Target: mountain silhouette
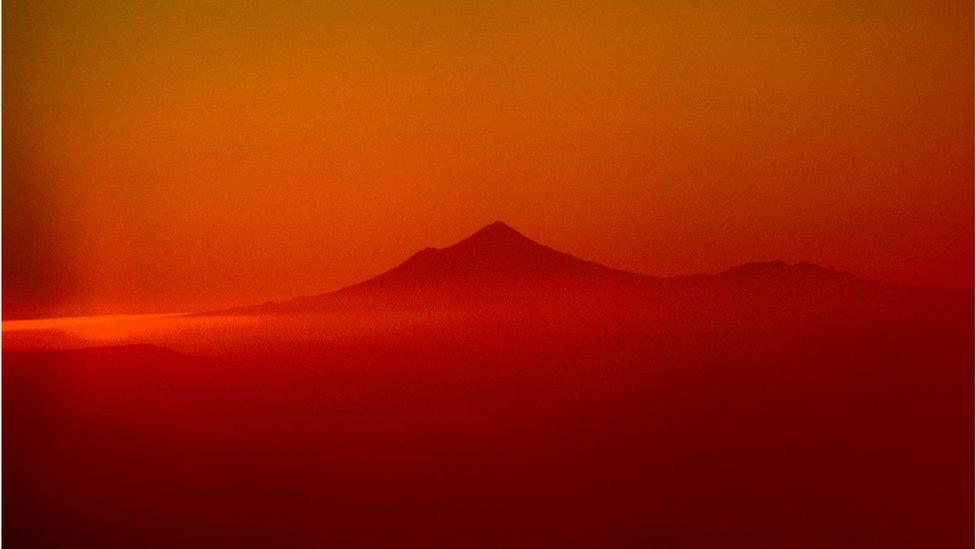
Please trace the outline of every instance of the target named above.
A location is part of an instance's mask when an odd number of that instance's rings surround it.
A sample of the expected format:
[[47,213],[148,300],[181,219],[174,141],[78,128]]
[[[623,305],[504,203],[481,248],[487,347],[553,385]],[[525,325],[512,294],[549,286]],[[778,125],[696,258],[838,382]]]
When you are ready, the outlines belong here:
[[399,309],[414,310],[462,310],[515,307],[527,308],[580,307],[631,307],[733,299],[743,293],[763,292],[807,296],[817,292],[855,292],[893,286],[864,280],[847,273],[809,263],[788,264],[780,261],[745,264],[720,273],[661,278],[619,270],[565,253],[536,242],[501,221],[495,221],[462,240],[445,248],[425,248],[392,269],[373,278],[332,292],[205,314],[257,314]]
[[377,288],[385,285],[421,281],[429,282],[444,281],[459,283],[474,281],[485,282],[498,279],[544,279],[601,277],[616,278],[630,278],[642,276],[613,269],[597,263],[583,260],[535,242],[502,222],[496,221],[457,243],[443,249],[427,248],[415,254],[399,266],[377,277],[357,285],[352,288]]
[[629,291],[661,279],[615,269],[561,252],[536,242],[501,221],[495,221],[462,240],[445,248],[424,248],[394,268],[371,279],[328,293],[222,311],[215,314],[253,314],[377,309],[446,310],[493,308],[506,305],[523,305],[540,299],[563,301],[599,291]]

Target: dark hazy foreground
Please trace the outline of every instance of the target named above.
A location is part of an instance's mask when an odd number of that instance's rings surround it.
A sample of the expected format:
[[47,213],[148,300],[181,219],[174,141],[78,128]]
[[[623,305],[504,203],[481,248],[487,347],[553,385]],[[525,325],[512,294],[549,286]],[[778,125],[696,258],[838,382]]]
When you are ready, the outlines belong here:
[[336,292],[191,317],[162,319],[141,332],[127,325],[95,325],[89,335],[117,346],[76,350],[12,350],[78,344],[78,333],[5,332],[3,380],[4,540],[8,547],[810,547],[970,547],[973,539],[973,294],[887,285],[811,264],[747,264],[720,274],[663,279],[619,271],[541,246],[502,223],[494,223],[451,247],[424,250],[382,275]]
[[[188,355],[151,345],[60,351],[3,353],[4,542],[10,547],[609,547],[966,547],[972,543],[972,298],[942,294],[831,300],[812,290],[781,296],[741,289],[722,304],[706,299],[681,304],[682,314],[652,308],[610,313],[508,311],[401,326],[331,341],[252,346],[243,351]],[[291,330],[273,317],[264,317],[269,332]]]

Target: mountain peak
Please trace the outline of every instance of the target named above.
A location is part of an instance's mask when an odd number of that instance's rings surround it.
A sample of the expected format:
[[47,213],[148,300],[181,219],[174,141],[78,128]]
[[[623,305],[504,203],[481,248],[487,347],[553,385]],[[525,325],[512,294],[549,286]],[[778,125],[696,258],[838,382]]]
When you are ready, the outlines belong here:
[[468,238],[476,237],[507,238],[529,239],[522,234],[505,223],[501,221],[494,221],[479,230]]
[[483,231],[487,230],[502,231],[500,230],[506,231],[517,232],[511,227],[502,221],[496,220],[481,229]]
[[514,249],[546,248],[501,221],[496,221],[486,226],[464,239],[444,249],[445,250],[456,250],[477,249],[483,251],[493,250],[497,251],[506,250],[510,252]]
[[519,280],[520,284],[529,279],[545,280],[598,276],[620,276],[619,272],[604,266],[579,259],[536,242],[501,221],[495,221],[460,241],[444,248],[428,248],[420,251],[395,268],[356,287],[409,283],[414,284],[423,283],[427,289],[438,285],[461,286],[488,281]]

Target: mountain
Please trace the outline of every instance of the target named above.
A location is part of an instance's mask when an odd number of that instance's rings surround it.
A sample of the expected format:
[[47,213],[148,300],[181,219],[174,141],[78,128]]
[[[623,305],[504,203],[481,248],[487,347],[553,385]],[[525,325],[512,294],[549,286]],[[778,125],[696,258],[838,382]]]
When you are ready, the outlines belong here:
[[385,310],[479,310],[513,308],[532,309],[609,309],[689,306],[695,304],[733,301],[760,293],[817,301],[850,299],[851,295],[876,294],[879,289],[889,290],[895,286],[863,280],[847,273],[809,263],[787,264],[782,262],[748,263],[717,274],[659,278],[618,270],[564,253],[534,241],[502,222],[495,221],[450,247],[422,249],[393,269],[363,282],[328,293],[232,309],[209,314],[264,314]]
[[613,269],[597,263],[583,260],[535,242],[502,222],[494,222],[455,244],[442,249],[427,248],[415,254],[402,264],[379,276],[340,291],[345,292],[369,291],[409,287],[417,284],[432,285],[491,285],[496,283],[531,282],[536,283],[566,281],[583,282],[588,280],[621,281],[648,277]]
[[504,223],[497,220],[453,245],[443,248],[425,248],[392,269],[371,279],[329,293],[221,311],[215,314],[258,314],[361,310],[365,309],[458,310],[493,308],[507,304],[537,303],[541,299],[552,303],[600,292],[630,292],[661,279],[618,270],[564,253],[535,242]]

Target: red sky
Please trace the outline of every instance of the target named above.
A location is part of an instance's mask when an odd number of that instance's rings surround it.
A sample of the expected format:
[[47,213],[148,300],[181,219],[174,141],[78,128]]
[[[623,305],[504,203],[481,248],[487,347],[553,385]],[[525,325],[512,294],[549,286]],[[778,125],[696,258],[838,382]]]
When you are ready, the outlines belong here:
[[973,258],[973,10],[971,2],[916,1],[842,2],[479,2],[461,7],[453,2],[280,3],[276,2],[59,2],[12,0],[3,9],[3,293],[5,318],[103,313],[197,310],[326,291],[379,273],[422,247],[448,245],[497,218],[552,247],[619,268],[659,275],[714,271],[755,260],[812,261],[891,281],[971,288]]

